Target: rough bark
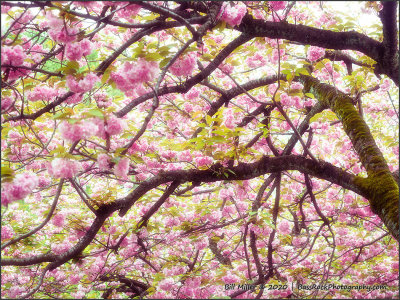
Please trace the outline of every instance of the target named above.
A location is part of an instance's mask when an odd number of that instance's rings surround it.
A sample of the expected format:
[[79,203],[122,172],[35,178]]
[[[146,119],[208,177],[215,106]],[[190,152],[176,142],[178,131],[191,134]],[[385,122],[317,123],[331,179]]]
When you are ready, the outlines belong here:
[[367,125],[354,106],[351,98],[334,87],[327,84],[321,83],[316,79],[312,77],[302,75],[301,80],[304,85],[304,92],[313,93],[323,106],[328,106],[337,116],[342,123],[343,127],[368,174],[368,178],[361,179],[360,177],[356,177],[356,183],[360,189],[364,191],[367,196],[366,198],[370,201],[371,208],[382,220],[392,235],[399,241],[399,224],[398,211],[399,187],[390,170]]

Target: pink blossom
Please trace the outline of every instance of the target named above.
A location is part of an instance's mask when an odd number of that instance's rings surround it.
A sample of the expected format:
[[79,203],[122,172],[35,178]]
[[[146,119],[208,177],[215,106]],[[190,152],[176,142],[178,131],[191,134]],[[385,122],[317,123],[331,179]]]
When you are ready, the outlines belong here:
[[2,14],[6,14],[11,8],[11,6],[6,5],[2,4],[1,7],[1,12]]
[[14,101],[11,97],[3,97],[1,100],[1,109],[2,111],[6,111],[13,105]]
[[310,107],[314,105],[314,101],[312,99],[308,99],[304,102],[304,106],[306,107]]
[[294,237],[292,243],[295,247],[299,247],[303,245],[306,242],[307,238],[305,237]]
[[[126,6],[124,9],[118,10],[116,14],[119,18],[123,18],[128,20],[136,16],[139,11],[141,8],[141,6],[136,4],[133,4]],[[120,1],[121,5],[125,6],[126,4],[126,2]],[[112,2],[115,3],[110,5],[116,5],[114,4],[119,2],[117,2]]]
[[275,92],[277,88],[277,84],[272,84],[268,86],[268,90],[269,94],[273,95]]
[[35,102],[41,100],[47,101],[52,100],[57,96],[58,96],[58,91],[53,88],[46,86],[38,86],[33,89],[33,90],[26,93],[26,96],[29,101]]
[[96,83],[100,81],[100,80],[97,75],[93,73],[89,73],[89,74],[85,76],[86,77],[82,79],[78,81],[77,81],[74,76],[70,75],[67,76],[66,86],[73,92],[78,93],[84,93],[91,90]]
[[72,160],[63,158],[56,158],[49,164],[48,165],[48,171],[50,175],[56,178],[71,178],[75,176],[81,169],[81,163],[77,161]]
[[92,51],[93,46],[91,41],[87,39],[85,39],[79,42],[71,43],[70,43],[66,45],[65,50],[65,57],[69,60],[73,60],[77,61],[81,59],[83,55],[84,56],[88,56]]
[[122,133],[125,127],[125,124],[123,120],[114,116],[109,117],[106,122],[105,131],[110,135],[116,135]]
[[323,48],[318,47],[314,46],[310,46],[308,49],[307,54],[307,58],[312,62],[316,61],[325,55],[325,49]]
[[221,63],[218,68],[220,69],[223,74],[220,76],[217,77],[223,78],[225,75],[226,74],[231,74],[234,68],[235,67],[231,64],[227,64]]
[[71,124],[67,121],[65,121],[60,124],[59,128],[62,138],[72,142],[75,142],[88,137],[95,134],[98,130],[98,126],[92,122],[90,121],[84,121]]
[[53,243],[51,247],[52,252],[57,255],[60,255],[64,253],[69,250],[72,246],[72,244],[68,241],[65,242],[61,244],[57,244]]
[[198,250],[201,250],[207,247],[208,245],[208,241],[204,238],[202,239],[201,239],[196,242],[195,243],[196,246]]
[[43,176],[39,177],[39,187],[43,188],[48,186],[51,182],[51,180]]
[[301,109],[303,108],[304,103],[302,102],[300,97],[298,96],[294,96],[292,99],[294,102],[295,107],[300,110]]
[[97,158],[97,160],[100,171],[106,171],[110,169],[110,157],[106,154],[99,154]]
[[129,167],[130,159],[125,157],[125,158],[120,159],[120,161],[115,165],[114,170],[114,174],[116,177],[120,177],[123,179],[127,179],[127,175],[129,170]]
[[20,45],[19,45],[12,47],[6,46],[2,46],[1,49],[1,64],[8,64],[14,66],[19,66],[23,65],[26,55],[23,49]]
[[240,1],[237,5],[233,6],[228,2],[224,2],[223,6],[221,8],[220,15],[221,19],[233,27],[240,24],[243,18],[247,11],[246,5]]
[[161,156],[166,159],[170,160],[176,157],[176,153],[172,151],[168,150],[169,151],[163,151],[161,152]]
[[112,105],[112,99],[111,99],[104,93],[96,93],[98,94],[94,95],[94,99],[95,99],[99,108],[106,108]]
[[190,76],[192,73],[195,67],[196,63],[196,58],[194,53],[191,53],[182,58],[178,58],[174,63],[169,69],[173,75],[178,76]]
[[224,124],[226,127],[231,129],[235,127],[234,120],[234,118],[232,114],[229,114],[225,117]]
[[187,99],[192,100],[198,98],[200,94],[200,90],[195,88],[193,88],[189,90],[185,95],[186,98],[187,96]]
[[1,239],[3,242],[3,240],[12,238],[15,233],[13,229],[10,225],[4,225],[6,226],[2,226],[1,231]]
[[172,290],[172,289],[174,286],[174,280],[171,278],[166,278],[159,282],[159,287],[163,290],[168,291]]
[[65,222],[65,216],[63,214],[59,213],[55,215],[52,220],[52,224],[58,227],[63,227]]
[[282,220],[278,225],[278,229],[281,234],[290,234],[291,230],[290,229],[290,225],[288,221],[284,220]]
[[63,44],[67,44],[72,42],[76,40],[79,29],[75,27],[71,28],[67,27],[60,29],[50,29],[48,32],[50,38],[56,42]]
[[222,216],[222,212],[219,210],[215,210],[213,211],[207,215],[208,220],[213,223],[218,221],[220,220]]
[[389,79],[385,78],[383,81],[382,85],[381,83],[380,89],[382,92],[386,92],[390,89],[391,83]]
[[265,59],[260,53],[255,53],[255,55],[251,56],[250,57],[246,59],[246,62],[249,67],[254,68],[262,66],[266,64],[266,60]]
[[12,286],[9,290],[9,295],[8,293],[9,298],[18,298],[18,296],[27,291],[22,287],[20,286]]
[[238,283],[240,282],[240,280],[238,276],[231,274],[229,274],[222,277],[222,279],[225,284],[229,284]]
[[291,89],[295,90],[300,89],[298,90],[302,90],[304,86],[299,82],[293,82],[291,85]]
[[76,284],[80,281],[82,276],[81,276],[77,274],[72,274],[69,278],[69,283],[72,284]]
[[68,104],[75,104],[81,102],[83,98],[82,94],[76,93],[71,96],[67,98],[65,102]]
[[117,72],[111,72],[111,78],[116,84],[118,88],[122,91],[130,93],[137,88],[139,84],[146,82],[151,81],[155,79],[159,71],[158,65],[155,61],[150,62],[145,60],[141,58],[135,63],[126,62]]
[[291,106],[292,104],[292,102],[291,97],[290,97],[285,93],[283,93],[280,97],[280,101],[283,106]]
[[[6,207],[12,202],[10,198],[4,189],[1,192],[1,205],[6,206]],[[3,183],[3,189],[7,184],[6,182],[4,185]]]
[[275,11],[281,10],[285,9],[286,5],[286,1],[269,1],[269,6]]
[[186,161],[191,162],[192,160],[193,159],[191,154],[189,150],[186,150],[184,151],[180,153],[179,152],[178,159],[182,161]]
[[34,190],[38,185],[39,181],[37,176],[35,173],[27,172],[28,173],[17,174],[12,182],[7,182],[3,184],[3,192],[2,196],[5,196],[7,201],[2,200],[2,204],[6,205],[13,201],[20,200],[24,198]]
[[196,157],[195,160],[196,166],[199,167],[208,165],[212,164],[213,160],[212,158],[208,157]]
[[280,58],[281,61],[286,58],[284,56],[285,54],[285,49],[280,49],[278,53],[278,49],[273,49],[272,54],[271,61],[274,62],[278,62],[279,58]]
[[[54,16],[51,11],[47,11],[45,17],[47,25],[51,28],[48,32],[50,38],[57,42],[62,43],[68,43],[72,42],[76,40],[78,31],[79,31],[78,28],[74,27],[72,28],[68,27],[64,27],[64,22],[65,21],[60,18]],[[42,26],[45,26],[46,24],[42,24]]]
[[52,12],[53,11],[47,10],[45,15],[46,23],[45,25],[47,25],[51,28],[49,29],[55,29],[60,30],[63,28],[64,24],[63,20],[60,18],[55,17]]

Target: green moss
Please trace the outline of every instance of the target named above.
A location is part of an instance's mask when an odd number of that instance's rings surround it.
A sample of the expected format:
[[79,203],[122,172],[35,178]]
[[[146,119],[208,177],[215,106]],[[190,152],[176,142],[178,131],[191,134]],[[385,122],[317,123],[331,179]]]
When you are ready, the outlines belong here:
[[379,215],[392,234],[399,240],[398,200],[399,198],[399,188],[397,183],[394,179],[381,152],[377,146],[369,128],[352,103],[352,99],[332,86],[320,83],[316,79],[309,76],[301,76],[301,80],[304,86],[304,93],[311,92],[324,105],[328,106],[337,116],[342,123],[345,131],[352,143],[355,150],[359,156],[361,162],[368,174],[368,178],[356,177],[355,182],[367,197],[370,202],[372,210]]

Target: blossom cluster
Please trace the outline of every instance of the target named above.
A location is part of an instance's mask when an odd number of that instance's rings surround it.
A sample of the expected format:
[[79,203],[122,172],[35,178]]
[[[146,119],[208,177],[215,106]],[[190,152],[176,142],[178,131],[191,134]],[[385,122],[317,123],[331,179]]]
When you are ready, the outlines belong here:
[[286,1],[269,1],[269,6],[275,11],[277,11],[285,9],[286,5]]
[[[126,180],[129,171],[129,167],[130,159],[126,157],[124,157],[119,160],[117,164],[116,163],[113,170],[115,176],[120,178]],[[106,154],[103,153],[98,155],[97,160],[98,165],[100,171],[107,171],[111,169],[111,158]]]
[[6,64],[14,66],[19,66],[23,65],[26,55],[23,49],[20,45],[16,45],[18,46],[2,46],[1,49],[1,65]]
[[28,91],[26,94],[27,99],[30,101],[34,102],[42,100],[47,101],[54,98],[54,97],[58,96],[58,92],[56,89],[46,86],[36,86],[32,91]]
[[77,161],[64,158],[55,158],[52,162],[48,164],[48,171],[50,175],[56,178],[71,178],[75,176],[82,168],[81,163]]
[[147,61],[143,59],[140,59],[135,63],[126,62],[123,66],[119,68],[117,72],[112,72],[110,77],[116,84],[117,88],[126,93],[131,93],[137,88],[139,84],[151,81],[155,79],[159,71],[158,63],[153,61]]
[[6,206],[10,203],[14,201],[20,200],[24,198],[29,194],[38,186],[39,182],[38,178],[36,174],[31,172],[26,172],[28,173],[17,174],[12,182],[7,182],[2,185],[1,200],[1,204]]
[[325,55],[325,49],[320,47],[314,46],[310,46],[307,52],[307,57],[311,62],[315,62],[316,61]]
[[83,55],[84,56],[88,56],[92,51],[93,46],[91,41],[87,39],[81,40],[83,41],[72,43],[68,43],[65,48],[65,57],[69,60],[73,60],[77,61],[81,59]]
[[63,44],[67,44],[72,42],[76,40],[79,29],[76,27],[72,27],[66,26],[63,19],[55,17],[49,10],[46,14],[46,16],[47,22],[50,28],[48,32],[49,35],[51,39],[52,39],[56,42]]
[[83,121],[72,124],[71,124],[67,121],[62,122],[58,128],[61,134],[62,138],[72,142],[76,142],[82,139],[89,137],[93,135],[98,131],[98,127],[96,124],[89,120],[85,121]]
[[241,2],[236,5],[232,6],[232,4],[228,2],[224,2],[224,3],[221,8],[220,15],[221,19],[231,26],[233,27],[239,25],[247,11],[246,5],[245,4]]
[[112,99],[107,96],[107,94],[103,93],[97,93],[94,95],[94,99],[96,100],[98,108],[106,108],[112,105]]
[[126,158],[121,158],[114,168],[114,173],[116,177],[119,177],[126,180],[127,179],[127,175],[129,171],[129,167],[130,159],[125,157]]
[[78,81],[74,76],[70,75],[67,76],[66,86],[73,92],[78,93],[84,93],[90,91],[96,83],[100,81],[99,77],[93,73],[89,73],[82,79]]
[[104,128],[105,132],[107,132],[108,135],[117,135],[121,133],[126,127],[126,123],[121,119],[114,116],[111,116],[106,120],[106,124]]
[[125,8],[121,9],[120,9],[116,12],[116,16],[119,18],[123,18],[128,20],[136,16],[141,8],[141,6],[136,4],[131,4],[127,6],[126,7],[127,2],[122,1],[118,2],[107,1],[114,3],[110,5],[115,5],[115,3],[118,3]]
[[178,58],[174,63],[169,69],[173,75],[178,76],[189,76],[192,74],[195,67],[196,62],[196,58],[194,53],[191,53],[182,58]]

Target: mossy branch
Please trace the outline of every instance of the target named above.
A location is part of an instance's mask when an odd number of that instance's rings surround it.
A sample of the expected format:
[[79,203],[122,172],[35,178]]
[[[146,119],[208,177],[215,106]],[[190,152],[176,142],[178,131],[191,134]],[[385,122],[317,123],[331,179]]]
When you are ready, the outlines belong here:
[[371,205],[371,209],[378,214],[393,236],[399,241],[399,227],[398,210],[399,188],[397,183],[391,173],[386,162],[371,133],[368,126],[358,112],[352,103],[352,99],[348,96],[334,87],[327,84],[321,83],[316,79],[310,76],[301,75],[300,79],[304,86],[304,93],[313,93],[322,105],[327,106],[335,113],[341,122],[346,133],[349,137],[358,156],[368,175],[367,179],[358,177],[356,181],[360,189],[364,191]]

